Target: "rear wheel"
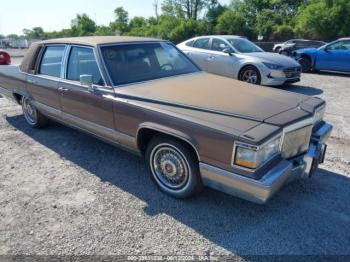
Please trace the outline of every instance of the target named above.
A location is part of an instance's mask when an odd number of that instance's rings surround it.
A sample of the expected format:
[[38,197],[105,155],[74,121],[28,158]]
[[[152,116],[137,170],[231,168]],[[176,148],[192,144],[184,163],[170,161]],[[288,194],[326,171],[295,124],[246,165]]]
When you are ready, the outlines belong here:
[[305,72],[310,72],[312,68],[311,60],[309,58],[305,57],[301,57],[298,61],[302,68],[302,72],[307,73]]
[[33,127],[40,128],[46,126],[48,122],[48,120],[44,115],[39,112],[33,104],[31,99],[27,98],[28,97],[23,97],[21,101],[23,113],[27,123],[31,126]]
[[200,176],[199,167],[197,158],[189,146],[176,139],[169,137],[160,135],[153,138],[148,145],[146,152],[146,158],[149,169],[153,179],[157,185],[162,191],[175,198],[186,198],[191,196],[197,192],[202,188],[202,182]]
[[261,82],[261,78],[259,70],[256,67],[252,66],[248,66],[244,68],[243,68],[240,73],[239,80],[249,83],[253,84],[260,85]]

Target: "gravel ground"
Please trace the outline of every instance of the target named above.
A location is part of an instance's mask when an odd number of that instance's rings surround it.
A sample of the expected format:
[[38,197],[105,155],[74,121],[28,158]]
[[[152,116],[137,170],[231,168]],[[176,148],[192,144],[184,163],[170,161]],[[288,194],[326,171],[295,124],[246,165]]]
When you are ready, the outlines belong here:
[[172,199],[157,190],[147,173],[142,159],[72,129],[56,124],[42,130],[31,129],[25,122],[20,107],[0,97],[0,254],[75,255],[233,255],[237,258],[252,255],[349,255],[350,237],[350,92],[349,75],[305,74],[301,83],[284,89],[322,97],[328,101],[326,119],[335,125],[335,129],[330,139],[327,159],[311,180],[298,181],[283,188],[267,205],[261,206],[208,189],[191,199],[184,201]]

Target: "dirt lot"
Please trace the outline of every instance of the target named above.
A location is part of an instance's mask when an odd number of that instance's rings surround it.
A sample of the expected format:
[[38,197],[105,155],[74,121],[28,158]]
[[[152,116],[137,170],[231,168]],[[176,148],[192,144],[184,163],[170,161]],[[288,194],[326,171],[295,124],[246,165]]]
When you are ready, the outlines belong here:
[[350,255],[350,96],[350,76],[306,74],[299,86],[284,87],[290,91],[324,97],[328,103],[326,119],[335,125],[335,129],[330,140],[327,161],[314,176],[312,180],[296,182],[287,186],[265,206],[256,205],[221,193],[209,190],[187,201],[179,201],[166,196],[157,190],[148,176],[143,160],[86,135],[54,123],[48,129],[36,130],[26,126],[20,107],[0,97],[0,254],[18,254],[67,255],[71,254],[128,255],[152,254],[161,255],[223,255],[228,254],[241,257],[262,254]]

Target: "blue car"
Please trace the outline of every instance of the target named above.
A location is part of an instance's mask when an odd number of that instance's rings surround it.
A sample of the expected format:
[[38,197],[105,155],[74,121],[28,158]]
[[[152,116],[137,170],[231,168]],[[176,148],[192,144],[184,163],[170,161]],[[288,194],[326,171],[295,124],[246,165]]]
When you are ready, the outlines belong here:
[[303,72],[318,71],[324,70],[327,71],[331,71],[350,72],[350,38],[342,38],[335,41],[325,45],[319,48],[312,48],[302,49],[294,51],[292,55],[300,64]]

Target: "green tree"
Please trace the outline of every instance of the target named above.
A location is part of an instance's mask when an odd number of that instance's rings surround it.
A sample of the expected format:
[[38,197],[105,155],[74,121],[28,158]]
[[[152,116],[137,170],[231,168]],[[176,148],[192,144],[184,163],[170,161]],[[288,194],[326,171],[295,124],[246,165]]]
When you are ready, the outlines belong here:
[[87,36],[92,35],[95,33],[96,29],[96,23],[86,14],[78,14],[75,19],[72,20],[71,25],[72,31],[74,35],[81,36]]
[[185,40],[195,36],[204,35],[208,34],[208,28],[209,28],[205,21],[198,21],[190,19],[191,20],[181,20],[179,25],[177,26],[170,32],[169,39],[175,43],[179,43]]
[[107,26],[97,26],[97,28],[95,32],[95,35],[98,36],[113,36],[115,34],[111,27]]
[[205,18],[209,23],[212,29],[217,25],[218,19],[227,9],[227,7],[222,5],[217,1],[219,0],[210,0],[208,4],[206,16]]
[[296,32],[298,36],[327,41],[335,39],[344,36],[350,35],[350,1],[346,0],[312,0],[309,4],[304,6],[299,12],[297,17],[296,28]]
[[16,34],[10,34],[6,36],[8,37],[6,38],[15,39],[20,39],[20,36]]
[[116,20],[115,18],[115,20],[112,24],[111,22],[111,28],[114,30],[118,30],[121,35],[128,31],[128,23],[129,19],[128,17],[128,13],[123,7],[119,7],[114,10]]
[[216,33],[221,34],[240,35],[245,36],[251,38],[254,36],[254,32],[248,24],[245,15],[237,11],[227,10],[218,18],[218,22],[216,28]]
[[135,28],[139,28],[143,27],[147,25],[147,19],[143,18],[145,17],[135,16],[137,17],[133,17],[130,21],[129,26],[130,29]]
[[34,28],[30,30],[31,29],[23,29],[23,33],[26,38],[31,39],[44,39],[45,37],[45,33],[42,27],[34,27]]
[[200,17],[199,16],[200,12],[208,5],[209,1],[207,0],[164,0],[162,6],[162,8],[163,12],[169,15],[177,15],[178,17],[196,20]]

